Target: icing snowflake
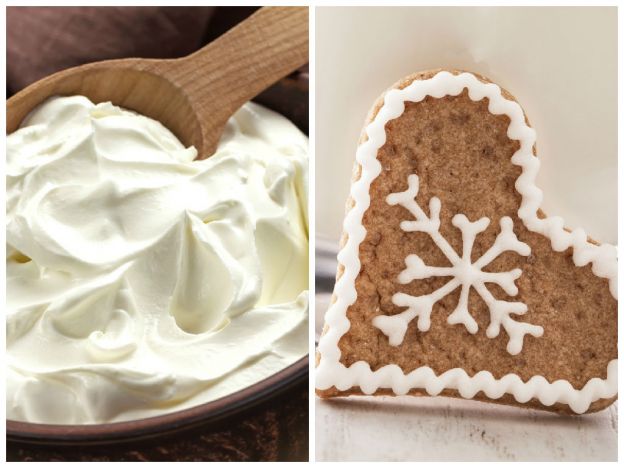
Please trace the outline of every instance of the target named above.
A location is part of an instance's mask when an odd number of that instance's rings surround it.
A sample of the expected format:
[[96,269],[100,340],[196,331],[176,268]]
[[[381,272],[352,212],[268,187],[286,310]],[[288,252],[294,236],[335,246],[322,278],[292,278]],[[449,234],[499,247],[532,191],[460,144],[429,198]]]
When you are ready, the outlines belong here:
[[482,270],[505,251],[512,251],[527,257],[532,252],[526,243],[519,241],[513,230],[513,221],[508,216],[500,219],[501,230],[494,243],[479,259],[472,263],[471,256],[475,237],[489,226],[490,220],[484,217],[474,222],[469,221],[465,215],[459,213],[453,217],[452,224],[462,231],[463,247],[461,258],[439,232],[441,201],[436,197],[431,198],[429,205],[430,216],[426,215],[416,201],[419,188],[418,175],[409,175],[408,180],[408,191],[390,194],[386,200],[389,205],[400,205],[408,210],[414,217],[416,221],[401,221],[400,228],[406,232],[426,232],[453,266],[447,267],[427,266],[416,254],[410,254],[405,260],[406,267],[397,277],[401,284],[407,284],[414,280],[436,277],[452,277],[450,281],[430,294],[415,297],[404,293],[396,293],[391,300],[395,305],[408,308],[403,313],[390,316],[382,315],[374,318],[373,325],[387,335],[391,345],[397,346],[402,343],[409,323],[418,316],[418,329],[423,332],[429,330],[431,323],[430,316],[435,303],[461,286],[461,292],[457,306],[447,319],[448,324],[463,324],[470,334],[477,333],[478,326],[468,309],[469,290],[473,287],[489,308],[490,323],[485,334],[490,338],[498,337],[501,326],[509,336],[507,351],[514,356],[521,352],[525,334],[540,337],[543,333],[543,327],[515,321],[510,314],[523,315],[528,311],[525,303],[497,300],[486,287],[486,283],[497,283],[508,295],[515,296],[519,292],[514,282],[522,273],[521,268],[505,272],[486,272]]

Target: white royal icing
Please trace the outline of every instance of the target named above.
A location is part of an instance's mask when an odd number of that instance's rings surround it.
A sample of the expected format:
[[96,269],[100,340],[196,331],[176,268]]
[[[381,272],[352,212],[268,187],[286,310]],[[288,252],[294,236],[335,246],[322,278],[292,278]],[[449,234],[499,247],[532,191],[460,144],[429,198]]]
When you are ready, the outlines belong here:
[[[451,369],[438,376],[430,367],[422,366],[406,375],[398,365],[386,365],[373,372],[367,362],[359,361],[346,368],[340,361],[339,339],[351,328],[346,311],[357,299],[355,281],[360,271],[359,247],[366,237],[366,230],[362,224],[362,218],[370,204],[370,185],[380,173],[382,168],[377,158],[377,152],[386,142],[385,124],[403,114],[406,101],[420,102],[427,96],[438,98],[458,95],[467,87],[470,100],[477,101],[487,97],[489,112],[495,115],[505,114],[511,119],[506,136],[520,142],[520,147],[512,157],[511,162],[523,169],[514,186],[523,198],[517,215],[526,227],[549,238],[554,251],[560,252],[572,247],[574,264],[579,267],[592,263],[592,271],[596,276],[608,279],[611,293],[617,300],[617,260],[615,247],[607,244],[596,246],[588,241],[586,233],[580,228],[568,233],[564,228],[563,218],[557,217],[539,218],[537,214],[542,200],[542,192],[536,185],[535,181],[540,162],[532,153],[536,138],[535,131],[526,124],[523,111],[519,104],[503,97],[499,85],[481,82],[474,74],[462,73],[457,76],[443,70],[428,80],[415,80],[403,89],[391,89],[384,95],[384,103],[373,120],[365,129],[368,139],[357,148],[356,159],[361,168],[361,177],[352,184],[350,195],[354,205],[345,217],[344,226],[347,240],[337,259],[345,267],[334,289],[335,301],[325,314],[326,331],[319,341],[318,350],[320,357],[316,372],[316,387],[322,391],[333,386],[340,392],[358,386],[364,394],[371,394],[380,388],[388,388],[398,395],[406,394],[411,389],[423,389],[430,395],[436,395],[445,389],[455,389],[463,398],[472,398],[480,391],[493,400],[510,393],[520,404],[535,398],[547,407],[557,403],[567,404],[575,413],[585,413],[593,401],[617,395],[617,358],[607,365],[607,379],[591,378],[582,389],[575,389],[568,381],[560,380],[550,383],[542,376],[534,376],[525,383],[517,374],[508,374],[497,380],[489,371],[481,371],[470,377],[462,368]],[[479,232],[481,220],[473,223],[462,217],[454,224],[470,234],[464,237],[464,244]],[[512,325],[508,331],[512,352],[518,339]],[[432,227],[436,219],[420,222],[417,216],[416,225],[419,229]],[[474,328],[469,319],[461,312],[456,315],[458,322]],[[488,336],[498,330],[494,319],[489,328]],[[513,229],[502,226],[508,222],[502,221],[501,231],[507,234]],[[427,324],[424,313],[419,319],[419,327]],[[404,278],[409,278],[412,273],[408,265]],[[397,341],[397,332],[386,329]],[[438,202],[432,201],[435,210]]]
[[400,226],[403,231],[410,232],[420,231],[428,234],[452,265],[451,267],[436,267],[425,265],[418,255],[412,254],[405,259],[406,269],[401,272],[398,279],[401,284],[407,284],[414,280],[435,277],[454,277],[449,282],[430,294],[416,297],[403,293],[396,293],[392,299],[395,305],[408,308],[404,312],[391,316],[381,315],[373,318],[373,324],[389,337],[390,345],[397,346],[402,343],[409,323],[418,316],[418,330],[427,331],[431,326],[430,316],[434,304],[460,286],[461,292],[457,307],[448,317],[447,322],[452,325],[462,323],[471,335],[477,332],[478,326],[468,309],[469,290],[472,286],[490,309],[490,324],[486,333],[490,339],[499,335],[501,325],[510,337],[507,349],[510,354],[515,355],[521,351],[524,337],[527,333],[539,338],[543,333],[543,327],[515,321],[509,314],[523,315],[528,311],[525,303],[496,300],[487,288],[484,283],[497,283],[508,295],[515,296],[519,292],[514,282],[522,273],[521,269],[504,272],[483,272],[484,268],[505,251],[512,251],[527,257],[532,251],[527,244],[519,241],[513,230],[513,221],[508,216],[500,219],[501,231],[496,238],[493,246],[475,262],[471,262],[472,248],[477,235],[488,227],[490,220],[485,217],[471,223],[464,214],[455,215],[451,223],[462,231],[463,245],[461,258],[439,231],[441,202],[437,197],[430,198],[430,218],[416,202],[419,186],[417,175],[409,175],[407,191],[390,194],[386,200],[389,205],[401,205],[413,215],[416,221],[403,221]]

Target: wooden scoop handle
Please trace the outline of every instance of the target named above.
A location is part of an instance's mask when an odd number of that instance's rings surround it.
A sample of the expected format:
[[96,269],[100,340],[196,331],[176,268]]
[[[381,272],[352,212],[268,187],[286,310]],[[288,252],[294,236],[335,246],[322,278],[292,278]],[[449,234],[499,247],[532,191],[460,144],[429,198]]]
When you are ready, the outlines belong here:
[[152,72],[164,76],[184,91],[197,115],[202,135],[202,158],[212,154],[229,117],[246,102],[277,81],[306,63],[308,59],[308,7],[265,7],[200,50],[186,57],[176,60],[153,62]]

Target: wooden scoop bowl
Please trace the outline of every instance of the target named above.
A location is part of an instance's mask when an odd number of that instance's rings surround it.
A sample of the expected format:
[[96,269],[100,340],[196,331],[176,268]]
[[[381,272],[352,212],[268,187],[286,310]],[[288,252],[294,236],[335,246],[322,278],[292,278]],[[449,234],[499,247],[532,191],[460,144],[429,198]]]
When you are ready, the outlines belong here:
[[266,88],[308,61],[308,7],[264,7],[208,45],[187,57],[163,60],[135,58],[103,61],[72,68],[56,73],[29,86],[7,100],[7,134],[15,131],[28,113],[47,98],[56,95],[84,95],[95,103],[111,101],[115,105],[130,109],[159,121],[169,129],[187,146],[195,145],[200,160],[213,154],[226,122],[237,109]]

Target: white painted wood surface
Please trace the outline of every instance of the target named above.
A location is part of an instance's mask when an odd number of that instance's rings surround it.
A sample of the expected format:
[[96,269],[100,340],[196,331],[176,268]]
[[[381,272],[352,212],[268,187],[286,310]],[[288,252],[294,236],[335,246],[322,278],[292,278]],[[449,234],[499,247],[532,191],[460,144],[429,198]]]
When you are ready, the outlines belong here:
[[[315,449],[317,461],[617,461],[617,402],[606,410],[593,414],[581,416],[562,416],[544,412],[444,397],[352,397],[330,400],[315,399]],[[317,334],[322,326],[322,315],[329,305],[329,294],[316,294]]]
[[425,397],[353,397],[327,401],[316,398],[316,461],[617,461],[617,403],[599,413],[582,416],[562,416],[543,412],[442,397],[429,398]]

